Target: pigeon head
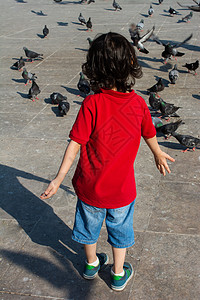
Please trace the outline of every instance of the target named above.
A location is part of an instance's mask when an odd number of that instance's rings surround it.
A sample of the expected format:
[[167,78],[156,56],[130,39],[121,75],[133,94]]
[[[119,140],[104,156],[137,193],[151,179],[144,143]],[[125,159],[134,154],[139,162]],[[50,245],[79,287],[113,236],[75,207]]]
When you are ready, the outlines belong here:
[[29,50],[27,49],[29,48],[23,47],[24,52],[25,50]]

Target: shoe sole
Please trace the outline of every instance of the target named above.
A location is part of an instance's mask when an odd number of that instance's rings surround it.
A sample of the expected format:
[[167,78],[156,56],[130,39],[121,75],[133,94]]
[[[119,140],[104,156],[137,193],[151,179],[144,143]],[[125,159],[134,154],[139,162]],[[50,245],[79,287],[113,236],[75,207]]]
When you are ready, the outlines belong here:
[[122,291],[126,286],[130,280],[133,276],[134,272],[134,269],[132,273],[130,276],[127,280],[122,286],[118,287],[111,285],[112,290],[117,291]]

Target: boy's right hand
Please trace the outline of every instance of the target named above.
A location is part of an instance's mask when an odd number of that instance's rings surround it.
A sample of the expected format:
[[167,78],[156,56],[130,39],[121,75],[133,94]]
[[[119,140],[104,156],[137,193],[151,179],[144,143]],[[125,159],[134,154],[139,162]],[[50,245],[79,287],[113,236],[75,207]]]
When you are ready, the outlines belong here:
[[41,194],[40,197],[42,200],[49,199],[52,195],[56,194],[57,191],[61,183],[57,178],[56,178],[52,180],[47,188],[44,193]]

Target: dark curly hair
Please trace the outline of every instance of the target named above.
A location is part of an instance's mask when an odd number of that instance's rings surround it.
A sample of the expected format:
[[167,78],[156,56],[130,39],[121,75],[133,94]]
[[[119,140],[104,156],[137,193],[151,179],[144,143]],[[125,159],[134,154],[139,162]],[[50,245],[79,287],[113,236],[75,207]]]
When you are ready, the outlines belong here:
[[138,63],[134,48],[128,40],[123,36],[117,33],[109,32],[109,33],[100,35],[94,39],[88,51],[86,62],[82,66],[83,73],[87,76],[90,81],[91,87],[95,92],[100,90],[100,88],[110,89],[115,88],[120,92],[125,92],[130,90],[135,83],[135,78],[142,78],[142,71],[141,67]]

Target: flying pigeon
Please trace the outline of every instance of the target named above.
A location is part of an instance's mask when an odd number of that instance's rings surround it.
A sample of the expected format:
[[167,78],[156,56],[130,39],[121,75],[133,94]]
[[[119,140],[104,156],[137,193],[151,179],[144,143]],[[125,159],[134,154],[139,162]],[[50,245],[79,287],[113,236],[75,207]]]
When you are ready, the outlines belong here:
[[158,125],[156,128],[157,131],[163,133],[165,135],[165,139],[168,139],[172,134],[173,133],[176,131],[181,124],[185,124],[184,123],[180,118],[178,121],[169,123],[164,125]]
[[21,71],[22,67],[25,66],[25,63],[22,56],[21,56],[19,60],[15,62],[12,66],[12,68],[16,68],[17,70]]
[[161,100],[160,106],[160,110],[163,117],[167,117],[168,115],[169,119],[171,117],[179,117],[176,113],[176,111],[180,108],[182,107],[178,107],[173,104],[165,102]]
[[182,135],[175,132],[173,132],[172,135],[173,136],[177,139],[180,144],[188,148],[185,149],[187,150],[182,150],[182,152],[185,152],[190,149],[191,147],[194,152],[195,150],[195,148],[200,146],[200,139],[189,135]]
[[158,82],[150,88],[146,90],[148,90],[150,92],[156,93],[157,95],[157,92],[163,91],[165,86],[164,85],[162,81],[162,78],[159,78]]
[[177,2],[181,7],[185,7],[190,9],[191,10],[198,12],[200,12],[200,3],[196,2],[198,1],[192,0],[198,5],[194,6],[195,5],[189,6],[183,5],[178,2]]
[[32,82],[32,85],[30,89],[29,90],[28,96],[31,100],[32,98],[32,101],[35,101],[34,98],[38,99],[37,96],[41,91],[40,91],[39,87],[36,83],[34,79]]
[[27,68],[23,68],[22,76],[26,81],[25,85],[27,85],[28,81],[30,84],[31,81],[36,79],[37,77],[36,78],[35,73],[28,72],[26,69]]
[[192,34],[188,37],[182,42],[172,45],[173,42],[169,42],[165,43],[160,40],[159,39],[158,37],[154,35],[153,38],[156,42],[157,43],[162,45],[166,48],[165,49],[162,53],[162,57],[164,58],[164,62],[167,63],[167,60],[171,58],[172,55],[174,57],[183,56],[185,53],[180,52],[176,49],[188,41],[192,38],[193,34]]
[[156,98],[156,94],[154,92],[150,92],[149,101],[150,106],[154,109],[157,110],[161,109],[160,108],[161,98]]
[[116,11],[118,9],[121,10],[122,10],[121,6],[114,0],[113,0],[113,4],[112,4]]
[[170,7],[168,12],[169,12],[171,16],[173,16],[179,14],[176,10],[171,7]]
[[199,66],[199,60],[195,61],[197,62],[191,63],[187,63],[184,65],[182,66],[185,67],[188,69],[188,72],[193,71],[195,72],[195,75],[197,75],[196,70]]
[[193,15],[193,12],[190,12],[189,14],[182,18],[182,21],[184,21],[188,23],[188,21],[189,23]]
[[82,25],[86,25],[86,21],[84,17],[83,17],[81,13],[80,14],[78,18],[78,19]]
[[91,17],[89,17],[88,21],[86,23],[87,30],[89,30],[89,28],[92,32],[92,26]]
[[25,54],[30,60],[32,63],[32,59],[37,58],[44,59],[40,56],[43,56],[43,54],[40,54],[33,51],[29,50],[25,47],[23,47],[23,49],[25,52]]
[[169,79],[173,85],[174,83],[175,85],[175,83],[177,80],[179,76],[179,73],[177,69],[177,65],[175,64],[173,69],[169,72]]
[[154,10],[152,6],[152,5],[151,3],[149,10],[148,9],[148,14],[151,18],[152,14],[153,16]]
[[80,72],[80,78],[78,83],[77,86],[80,92],[85,93],[83,94],[87,95],[89,94],[91,90],[90,85],[88,81],[89,80],[86,80],[82,72]]
[[52,104],[58,104],[62,101],[68,100],[67,99],[67,97],[62,95],[62,94],[55,92],[50,95],[50,99],[52,100]]
[[69,102],[65,101],[61,101],[60,103],[59,101],[58,108],[61,116],[67,115],[68,112],[70,108],[70,106]]
[[135,24],[131,24],[131,28],[130,26],[129,30],[134,46],[136,46],[140,52],[147,54],[150,52],[144,47],[143,43],[147,41],[152,35],[154,31],[155,27],[155,26],[144,35],[141,38],[139,32],[137,28],[135,28]]
[[48,33],[49,35],[49,30],[45,24],[45,28],[44,26],[43,31],[44,38],[47,37]]
[[136,25],[136,29],[139,29],[137,30],[143,31],[144,25],[144,21],[142,18],[141,21]]

